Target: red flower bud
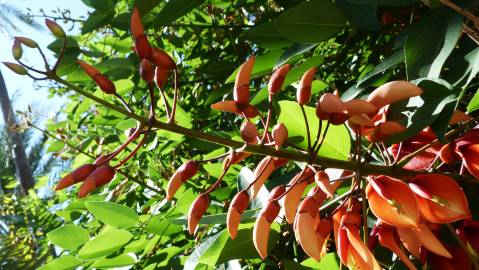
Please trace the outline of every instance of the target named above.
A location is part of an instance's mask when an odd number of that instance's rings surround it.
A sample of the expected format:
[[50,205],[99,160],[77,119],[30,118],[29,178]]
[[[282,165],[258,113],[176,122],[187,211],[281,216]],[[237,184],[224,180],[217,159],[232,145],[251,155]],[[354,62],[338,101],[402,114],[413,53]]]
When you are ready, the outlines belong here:
[[168,54],[162,50],[157,48],[152,48],[152,55],[150,59],[156,66],[163,69],[172,70],[176,68],[176,64],[169,54]]
[[56,187],[55,190],[60,190],[79,182],[83,181],[95,170],[96,166],[91,164],[85,164],[72,171],[72,172],[63,177],[59,182]]
[[249,104],[249,90],[250,76],[254,65],[255,59],[254,55],[241,65],[236,76],[234,88],[234,99],[238,104],[243,105]]
[[159,88],[163,88],[163,87],[166,83],[168,78],[169,70],[157,67],[155,71],[155,81],[158,87]]
[[272,130],[272,136],[274,140],[276,150],[279,150],[284,143],[287,139],[288,137],[288,133],[287,129],[284,125],[283,123],[279,123],[275,125]]
[[138,36],[139,36],[144,34],[144,30],[139,11],[137,7],[134,7],[132,14],[131,19],[130,29],[132,34],[135,40]]
[[77,61],[81,67],[96,83],[102,91],[108,94],[115,94],[116,92],[116,88],[112,81],[105,75],[101,73],[97,69],[90,65],[80,60]]
[[245,121],[242,125],[240,131],[241,138],[247,143],[250,144],[256,144],[258,140],[257,137],[258,137],[258,133],[257,129],[255,125],[249,121]]
[[64,31],[61,26],[54,21],[47,19],[45,19],[45,23],[48,28],[53,35],[58,38],[65,38],[66,36],[65,32]]
[[199,168],[199,164],[195,161],[188,161],[179,167],[176,172],[172,175],[168,183],[166,197],[167,195],[167,200],[171,200],[176,192],[180,187],[183,183],[190,179],[198,172]]
[[308,103],[310,99],[311,95],[311,87],[314,76],[316,72],[316,68],[313,67],[304,73],[300,81],[299,85],[297,89],[296,97],[298,102],[300,105],[304,105]]
[[228,210],[227,217],[227,224],[228,232],[233,240],[236,236],[239,224],[241,219],[241,215],[248,206],[249,200],[249,196],[247,191],[243,190],[235,195],[232,201]]
[[142,59],[140,63],[140,75],[143,80],[148,83],[152,82],[154,80],[155,74],[154,66],[152,62],[146,59]]
[[188,215],[188,228],[190,235],[194,235],[195,232],[198,224],[202,216],[203,216],[207,209],[209,205],[209,198],[207,194],[200,194],[200,196],[195,200],[190,208]]
[[270,95],[273,95],[278,93],[281,89],[283,85],[286,75],[289,71],[291,67],[291,65],[290,64],[286,64],[282,66],[275,70],[270,79],[268,85],[268,90]]
[[79,198],[86,196],[97,188],[110,182],[114,178],[116,171],[114,168],[109,165],[102,165],[94,170],[85,180],[83,184],[80,187],[78,194]]
[[142,34],[135,38],[135,50],[137,54],[140,59],[149,58],[152,56],[153,52],[146,35]]

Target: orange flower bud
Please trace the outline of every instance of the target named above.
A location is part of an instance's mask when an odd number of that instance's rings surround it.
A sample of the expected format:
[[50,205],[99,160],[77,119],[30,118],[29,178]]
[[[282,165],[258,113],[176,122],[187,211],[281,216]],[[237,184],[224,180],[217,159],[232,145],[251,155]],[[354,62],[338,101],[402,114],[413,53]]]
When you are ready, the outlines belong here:
[[169,54],[160,49],[153,47],[152,50],[152,55],[150,59],[156,66],[163,69],[172,70],[176,68],[176,64]]
[[209,205],[209,198],[207,194],[200,194],[193,203],[190,208],[188,215],[188,230],[191,235],[194,235],[198,224],[202,216],[203,216],[207,209]]
[[56,187],[55,190],[60,190],[70,186],[76,183],[83,181],[95,170],[96,166],[91,164],[85,164],[72,171],[72,172],[63,177],[59,182]]
[[278,93],[281,89],[287,74],[291,68],[291,64],[286,64],[282,66],[275,70],[270,79],[268,85],[268,90],[270,95],[274,95]]
[[248,206],[249,200],[249,196],[247,191],[243,190],[235,195],[231,202],[227,215],[227,225],[228,231],[232,239],[235,239],[240,221],[241,219],[241,215]]
[[322,191],[328,195],[328,197],[333,198],[334,196],[335,189],[334,188],[329,181],[330,181],[328,174],[327,174],[323,171],[319,171],[315,174],[314,178],[317,185]]
[[316,72],[316,68],[313,67],[306,71],[303,75],[300,81],[299,85],[297,89],[296,96],[297,100],[300,105],[304,105],[308,103],[310,101],[311,93],[311,87],[314,76]]
[[110,182],[114,177],[116,173],[115,169],[109,165],[106,164],[96,168],[87,178],[86,178],[84,182],[80,187],[78,194],[79,198],[86,196],[97,188]]
[[367,101],[358,99],[353,99],[343,103],[343,104],[346,108],[349,116],[352,116],[364,114],[370,114],[374,113],[378,111],[377,107],[371,103]]
[[[289,183],[290,186],[286,194],[283,198],[283,206],[285,213],[285,217],[288,223],[293,224],[297,209],[300,203],[302,195],[306,188],[313,179],[314,173],[311,169],[307,168],[303,173],[298,173]],[[293,184],[298,181],[302,181],[299,183]]]
[[250,76],[254,65],[255,59],[254,55],[241,65],[236,76],[234,88],[234,100],[239,104],[244,105],[249,104],[249,90]]
[[131,18],[130,29],[131,33],[135,40],[138,36],[139,36],[144,34],[144,30],[139,11],[137,7],[134,7]]
[[27,75],[28,73],[28,71],[23,67],[21,65],[9,62],[1,62],[6,66],[7,66],[10,70],[19,75]]
[[275,220],[278,215],[280,210],[280,204],[276,201],[268,201],[264,208],[261,211],[255,223],[253,230],[253,242],[261,258],[265,259],[267,255],[268,244],[269,234],[271,223]]
[[183,183],[190,179],[197,173],[199,169],[199,165],[198,162],[190,160],[179,167],[176,171],[171,177],[168,183],[166,194],[167,200],[171,200],[172,199],[174,195]]
[[258,194],[260,189],[264,184],[269,177],[273,172],[276,169],[274,165],[274,160],[272,157],[268,156],[264,158],[263,158],[257,166],[254,171],[254,177],[255,181],[251,188],[251,194],[252,198],[256,198],[257,194]]
[[102,91],[108,94],[115,94],[116,92],[116,88],[112,81],[105,75],[101,73],[97,69],[90,65],[80,60],[76,60],[80,66],[96,83]]
[[271,200],[276,200],[286,192],[286,187],[282,185],[275,187],[270,193],[268,199],[268,200],[273,201]]
[[279,123],[275,125],[272,130],[272,136],[274,140],[275,148],[278,151],[287,139],[288,137],[288,132],[286,127],[283,123]]
[[15,40],[12,49],[12,54],[15,60],[19,60],[22,56],[23,52],[21,45],[21,43],[17,40]]
[[245,116],[248,118],[253,118],[260,114],[257,108],[249,104],[239,104],[239,103],[235,101],[231,101],[227,100],[229,101],[221,101],[211,105],[212,108],[214,109],[237,114],[241,116]]
[[349,117],[347,113],[348,113],[346,108],[340,98],[335,95],[331,93],[324,93],[321,97],[316,107],[316,114],[319,119],[324,120],[331,120],[334,115],[335,124],[341,121],[340,120],[344,118],[344,122]]
[[409,82],[405,81],[393,81],[385,84],[379,87],[372,92],[369,96],[367,101],[373,104],[378,108],[380,108],[392,103],[410,98],[412,97],[421,95],[423,92],[423,90],[417,86]]
[[256,126],[252,123],[250,121],[246,120],[247,121],[244,121],[240,129],[240,133],[242,140],[249,144],[256,144],[258,141],[258,132]]
[[64,31],[61,26],[54,21],[47,19],[45,19],[45,23],[48,28],[53,35],[58,38],[65,38],[66,36],[65,32]]
[[415,270],[417,269],[414,265],[409,259],[408,257],[402,250],[398,244],[397,239],[394,234],[394,229],[389,227],[383,226],[379,226],[377,229],[378,238],[381,245],[387,248],[397,255],[406,266],[411,270]]
[[37,48],[38,46],[38,44],[33,40],[29,38],[23,37],[15,37],[15,40],[19,41],[19,42],[28,47],[33,48]]
[[152,62],[147,59],[142,59],[140,63],[140,75],[143,80],[148,83],[152,82],[154,80],[155,74],[154,66]]

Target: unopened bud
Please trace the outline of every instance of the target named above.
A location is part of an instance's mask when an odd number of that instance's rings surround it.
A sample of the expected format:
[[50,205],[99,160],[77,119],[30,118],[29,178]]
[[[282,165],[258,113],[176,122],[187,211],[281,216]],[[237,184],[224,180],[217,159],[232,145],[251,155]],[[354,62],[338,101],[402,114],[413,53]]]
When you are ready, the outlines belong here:
[[249,121],[246,120],[242,125],[240,131],[241,138],[247,143],[250,144],[256,144],[258,140],[258,133],[257,129],[255,125]]
[[140,75],[143,80],[148,83],[152,82],[154,80],[155,74],[154,66],[152,62],[147,59],[142,59],[140,63]]
[[236,76],[234,88],[234,100],[239,104],[244,105],[249,104],[249,90],[250,76],[254,65],[255,59],[254,55],[241,65]]
[[23,37],[15,37],[15,40],[17,40],[24,45],[31,48],[37,48],[38,46],[38,44],[36,42],[29,38]]
[[278,93],[281,89],[283,85],[286,75],[291,68],[291,64],[286,64],[275,70],[271,77],[269,81],[268,88],[269,93],[270,95],[274,95]]
[[272,130],[272,136],[274,140],[276,150],[279,150],[286,140],[287,140],[288,136],[288,132],[286,127],[283,123],[279,123],[275,125]]
[[198,172],[199,168],[199,164],[195,161],[188,161],[179,167],[176,171],[171,177],[168,183],[167,190],[166,194],[167,200],[171,200],[176,192],[180,188],[183,183],[190,179]]
[[12,54],[15,60],[19,60],[22,56],[23,52],[21,45],[21,43],[17,40],[15,40],[12,49]]
[[84,182],[80,187],[78,194],[79,198],[86,196],[97,188],[110,182],[114,177],[116,173],[115,169],[109,165],[106,164],[96,168],[87,178],[86,178]]
[[166,83],[168,78],[169,70],[156,67],[155,72],[155,81],[159,89],[160,88],[161,90]]
[[47,19],[45,19],[45,23],[48,28],[52,34],[58,38],[65,38],[66,36],[65,32],[64,31],[60,25],[54,21]]
[[296,96],[297,100],[300,105],[304,105],[308,103],[310,99],[311,95],[311,87],[314,76],[316,72],[316,68],[313,67],[304,73],[301,79],[298,87],[297,90]]
[[156,66],[163,69],[172,70],[176,68],[176,64],[169,54],[160,49],[153,47],[152,50],[152,55],[150,59]]
[[28,71],[23,67],[21,65],[9,62],[1,62],[7,67],[14,72],[19,75],[27,75],[28,73]]
[[144,34],[144,30],[139,11],[137,7],[134,7],[132,14],[131,19],[130,29],[132,34],[135,40],[138,36]]
[[137,54],[140,59],[149,58],[152,56],[152,49],[146,36],[147,35],[142,34],[135,38],[135,50]]
[[200,220],[206,211],[209,205],[209,198],[207,194],[200,194],[200,196],[196,198],[196,199],[191,206],[188,215],[188,228],[190,235],[194,235],[195,232],[198,224]]

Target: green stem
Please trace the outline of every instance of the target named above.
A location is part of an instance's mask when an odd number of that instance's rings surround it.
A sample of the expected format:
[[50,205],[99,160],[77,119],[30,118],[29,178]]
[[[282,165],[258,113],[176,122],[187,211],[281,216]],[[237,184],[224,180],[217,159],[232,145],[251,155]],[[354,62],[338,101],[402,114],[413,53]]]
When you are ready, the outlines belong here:
[[[362,175],[373,174],[378,174],[387,175],[395,177],[410,176],[414,176],[419,172],[403,169],[398,166],[391,167],[372,164],[365,164],[359,165],[355,162],[351,161],[339,160],[331,158],[317,156],[311,165],[317,165],[325,167],[349,170],[352,171],[361,170]],[[224,146],[236,149],[241,148],[244,144],[243,142],[232,140],[214,135],[191,129],[154,120],[151,127],[159,128],[164,130]],[[50,78],[66,86],[72,90],[106,107],[116,111],[128,117],[139,121],[144,125],[148,125],[148,118],[130,112],[116,105],[104,100],[61,78],[55,75]],[[310,154],[287,150],[277,150],[273,147],[261,145],[247,145],[243,151],[256,154],[282,158],[300,162],[307,162],[311,159]]]

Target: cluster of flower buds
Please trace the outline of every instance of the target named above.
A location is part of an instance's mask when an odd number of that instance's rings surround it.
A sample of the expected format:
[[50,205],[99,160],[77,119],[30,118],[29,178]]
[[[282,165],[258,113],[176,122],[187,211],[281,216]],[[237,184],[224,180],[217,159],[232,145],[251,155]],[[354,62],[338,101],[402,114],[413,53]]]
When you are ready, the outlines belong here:
[[55,190],[61,190],[65,188],[73,185],[77,183],[82,182],[78,194],[79,197],[84,197],[99,187],[104,185],[110,182],[114,178],[116,173],[116,169],[105,162],[105,157],[101,157],[92,164],[86,164],[81,166],[74,170],[70,173],[63,177],[58,183]]

